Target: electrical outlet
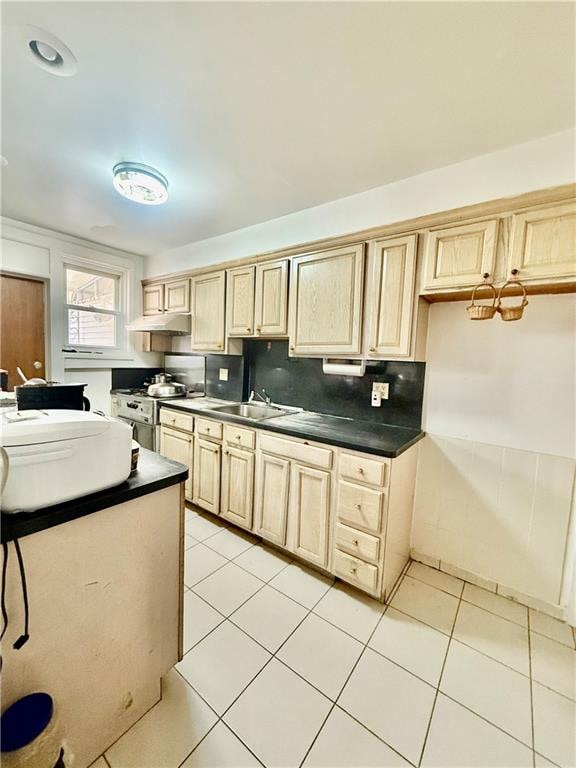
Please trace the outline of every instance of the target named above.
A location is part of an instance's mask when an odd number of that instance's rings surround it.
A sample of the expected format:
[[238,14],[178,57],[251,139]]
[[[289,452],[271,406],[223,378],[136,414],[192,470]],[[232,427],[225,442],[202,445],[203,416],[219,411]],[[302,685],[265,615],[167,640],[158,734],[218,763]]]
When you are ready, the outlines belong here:
[[220,368],[219,371],[219,380],[222,381],[228,381],[228,369],[226,368]]
[[371,405],[374,407],[380,407],[382,399],[388,400],[389,396],[389,383],[379,382],[374,382],[372,389]]

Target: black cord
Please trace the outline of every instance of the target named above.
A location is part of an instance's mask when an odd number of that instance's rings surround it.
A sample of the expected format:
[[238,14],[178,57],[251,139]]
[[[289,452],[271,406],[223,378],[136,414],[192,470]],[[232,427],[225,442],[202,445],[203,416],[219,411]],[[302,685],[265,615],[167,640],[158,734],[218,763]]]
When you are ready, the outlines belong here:
[[14,539],[14,544],[18,561],[20,573],[23,598],[25,616],[24,617],[24,633],[14,642],[13,647],[15,649],[19,649],[29,640],[29,609],[27,588],[24,563],[18,539]]
[[0,641],[2,640],[7,629],[8,625],[8,616],[6,606],[6,577],[9,551],[7,542],[2,543],[3,554],[2,577],[0,600],[3,623],[3,628],[0,637]]

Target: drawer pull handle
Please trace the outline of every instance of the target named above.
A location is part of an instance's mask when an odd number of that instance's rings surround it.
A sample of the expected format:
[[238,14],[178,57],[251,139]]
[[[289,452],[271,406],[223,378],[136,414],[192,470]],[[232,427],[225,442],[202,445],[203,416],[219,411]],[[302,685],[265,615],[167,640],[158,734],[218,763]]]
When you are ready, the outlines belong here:
[[352,542],[353,546],[356,546],[356,548],[359,544],[358,540],[356,539],[355,538]]
[[256,330],[259,334],[261,330],[261,326],[259,324],[256,328]]
[[248,333],[251,333],[251,328],[249,327],[247,327],[246,330]]
[[350,573],[352,574],[356,574],[357,572],[357,566],[354,566],[350,568]]
[[362,508],[361,505],[362,504],[357,504],[356,503],[355,508],[360,512]]
[[375,347],[370,347],[369,350],[370,353],[375,353],[376,351]]

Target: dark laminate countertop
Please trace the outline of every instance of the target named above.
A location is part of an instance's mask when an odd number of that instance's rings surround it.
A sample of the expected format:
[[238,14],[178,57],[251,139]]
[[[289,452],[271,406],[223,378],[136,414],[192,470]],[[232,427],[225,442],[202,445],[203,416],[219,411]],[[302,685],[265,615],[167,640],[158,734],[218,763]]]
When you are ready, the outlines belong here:
[[304,411],[261,421],[256,421],[237,417],[211,410],[210,406],[218,403],[214,400],[190,399],[183,398],[163,402],[162,407],[200,414],[203,416],[231,423],[241,424],[263,430],[316,441],[347,449],[373,454],[388,458],[396,458],[414,444],[424,437],[424,432],[419,430]]
[[139,455],[138,468],[136,473],[123,483],[114,487],[36,511],[11,514],[5,513],[1,514],[1,542],[8,541],[37,532],[154,492],[185,481],[188,475],[188,469],[182,464],[165,458],[154,452],[141,448]]

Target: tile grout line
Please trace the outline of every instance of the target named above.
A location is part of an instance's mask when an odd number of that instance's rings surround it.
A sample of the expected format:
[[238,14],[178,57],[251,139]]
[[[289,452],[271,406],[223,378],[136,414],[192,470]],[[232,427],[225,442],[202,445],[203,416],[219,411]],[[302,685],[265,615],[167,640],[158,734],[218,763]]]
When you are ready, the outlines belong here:
[[417,765],[421,766],[425,751],[434,715],[436,704],[440,690],[440,687],[450,648],[454,631],[457,621],[462,601],[462,597],[464,590],[464,582],[452,624],[452,627],[439,677],[427,727],[425,734],[419,759]]
[[534,714],[533,680],[532,675],[532,653],[531,644],[530,621],[530,612],[528,611],[527,625],[528,647],[529,677],[530,699],[530,716],[531,732],[533,768],[536,768],[535,743]]

